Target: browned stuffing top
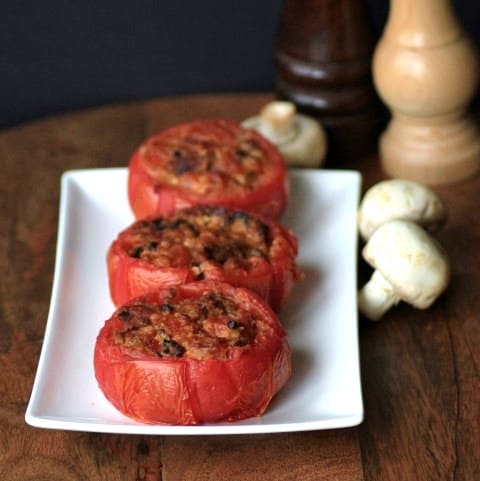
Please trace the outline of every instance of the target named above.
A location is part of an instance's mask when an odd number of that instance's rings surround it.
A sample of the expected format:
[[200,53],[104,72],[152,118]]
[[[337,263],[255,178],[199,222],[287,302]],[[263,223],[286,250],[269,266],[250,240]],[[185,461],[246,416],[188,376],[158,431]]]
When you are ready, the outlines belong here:
[[271,245],[269,227],[259,220],[241,211],[229,211],[221,207],[196,206],[172,216],[138,221],[120,235],[122,245],[131,257],[141,259],[158,267],[190,267],[198,279],[202,279],[202,264],[207,262],[222,266],[226,270],[248,269],[252,261],[257,263],[260,258],[268,262]]
[[195,298],[169,299],[161,305],[140,301],[117,310],[115,315],[121,322],[121,328],[114,333],[114,343],[145,354],[160,357],[186,357],[196,359],[229,359],[233,348],[242,348],[254,344],[258,334],[264,335],[268,328],[266,324],[232,300],[219,293],[207,293]]

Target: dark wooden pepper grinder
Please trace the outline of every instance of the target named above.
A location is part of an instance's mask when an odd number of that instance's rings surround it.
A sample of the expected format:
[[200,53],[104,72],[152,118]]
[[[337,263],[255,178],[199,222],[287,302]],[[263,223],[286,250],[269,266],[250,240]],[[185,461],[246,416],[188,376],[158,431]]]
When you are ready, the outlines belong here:
[[374,31],[369,19],[367,7],[363,0],[285,0],[282,8],[275,46],[276,78],[277,97],[295,102],[299,111],[317,118],[327,130],[329,144],[327,166],[334,166],[374,151],[383,120],[383,111],[372,83],[371,64],[375,41]]

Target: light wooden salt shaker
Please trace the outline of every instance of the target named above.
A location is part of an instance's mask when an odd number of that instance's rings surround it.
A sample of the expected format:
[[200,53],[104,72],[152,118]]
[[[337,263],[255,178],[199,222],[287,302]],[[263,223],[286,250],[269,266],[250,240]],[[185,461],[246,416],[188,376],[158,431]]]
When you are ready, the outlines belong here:
[[471,177],[480,170],[480,135],[477,126],[467,113],[468,105],[478,88],[479,64],[475,48],[457,20],[449,0],[391,0],[389,16],[384,32],[375,50],[373,62],[373,73],[375,88],[384,102],[391,110],[392,118],[387,128],[380,138],[379,149],[383,169],[389,176],[405,178],[431,185],[451,183]]

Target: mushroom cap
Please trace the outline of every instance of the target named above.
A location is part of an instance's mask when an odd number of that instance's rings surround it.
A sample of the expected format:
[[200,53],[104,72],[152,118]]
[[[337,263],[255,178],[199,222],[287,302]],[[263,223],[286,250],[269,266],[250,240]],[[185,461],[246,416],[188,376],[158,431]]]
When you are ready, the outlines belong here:
[[278,147],[280,151],[284,156],[288,165],[302,167],[320,167],[322,164],[326,155],[328,144],[326,133],[322,126],[314,119],[308,116],[301,114],[296,114],[294,120],[295,135],[287,141],[279,143]]
[[362,252],[364,259],[372,266],[381,273],[386,280],[391,283],[400,299],[420,309],[428,308],[447,287],[450,279],[450,268],[448,258],[445,252],[438,242],[421,227],[411,221],[394,220],[381,225],[372,235]]
[[258,115],[245,119],[242,123],[244,127],[255,129],[274,144],[284,157],[287,164],[291,166],[304,167],[320,167],[326,155],[328,143],[326,132],[320,123],[312,117],[298,113],[294,104],[287,101],[272,101],[264,106]]
[[379,226],[387,221],[397,219],[408,220],[418,223],[431,232],[438,230],[446,221],[447,215],[445,204],[437,194],[423,184],[408,180],[400,179],[392,179],[377,183],[366,192],[360,204],[357,217],[360,234],[364,239],[368,239]]

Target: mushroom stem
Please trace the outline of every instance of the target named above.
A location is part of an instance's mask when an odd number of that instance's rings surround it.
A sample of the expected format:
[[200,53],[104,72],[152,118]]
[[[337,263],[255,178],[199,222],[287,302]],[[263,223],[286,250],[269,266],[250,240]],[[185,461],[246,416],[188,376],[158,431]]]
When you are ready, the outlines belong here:
[[246,119],[242,122],[243,126],[256,130],[276,146],[289,166],[314,168],[320,167],[325,157],[327,148],[327,139],[325,130],[317,120],[309,116],[297,112],[295,104],[287,101],[272,101],[264,106],[259,114]]
[[296,112],[296,108],[293,103],[285,101],[274,101],[263,107],[260,112],[260,117],[264,123],[264,126],[271,138],[280,141],[284,141],[288,138],[295,135],[294,121]]
[[371,278],[360,291],[358,295],[358,306],[361,313],[369,319],[373,321],[378,321],[389,308],[398,303],[400,299],[391,283],[382,275],[380,271],[375,270]]

